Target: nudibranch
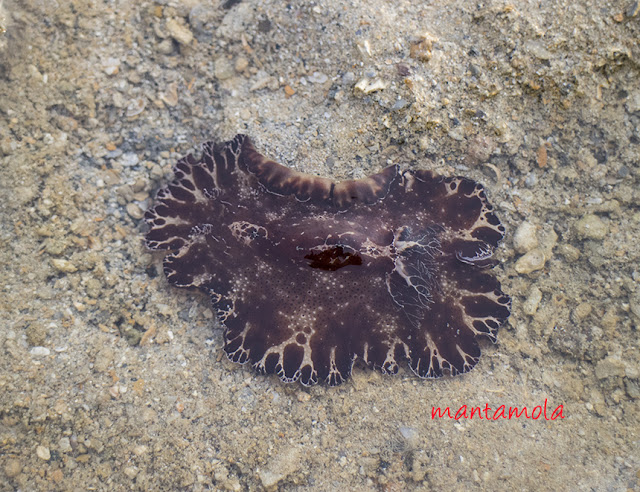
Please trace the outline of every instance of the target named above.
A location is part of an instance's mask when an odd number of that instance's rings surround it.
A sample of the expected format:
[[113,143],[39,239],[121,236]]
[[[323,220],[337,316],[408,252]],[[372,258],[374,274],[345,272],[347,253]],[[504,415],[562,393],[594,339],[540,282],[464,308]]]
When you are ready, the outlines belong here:
[[190,154],[176,163],[174,181],[158,191],[155,205],[146,212],[148,248],[167,251],[163,268],[170,285],[196,289],[209,295],[224,329],[224,351],[233,362],[248,363],[259,373],[275,373],[285,382],[341,384],[349,377],[356,360],[385,374],[395,374],[404,360],[421,379],[466,373],[480,360],[479,338],[496,341],[497,331],[510,315],[511,300],[490,270],[496,263],[491,256],[506,231],[488,201],[482,185],[462,177],[442,177],[425,170],[403,170],[396,164],[364,179],[339,181],[297,172],[262,156],[246,135],[239,135],[224,144],[204,143],[200,159]]

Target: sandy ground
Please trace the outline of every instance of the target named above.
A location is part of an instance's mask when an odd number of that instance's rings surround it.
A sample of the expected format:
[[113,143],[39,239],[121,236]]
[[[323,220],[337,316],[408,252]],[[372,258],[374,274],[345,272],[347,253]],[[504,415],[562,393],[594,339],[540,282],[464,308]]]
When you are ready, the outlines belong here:
[[[78,1],[6,0],[0,40],[0,316],[0,490],[554,490],[637,490],[639,486],[640,308],[640,15],[637,1],[484,2],[334,1]],[[337,178],[361,177],[392,163],[469,176],[484,183],[510,234],[498,252],[501,263],[495,271],[514,301],[512,317],[471,373],[455,378],[421,381],[405,369],[395,378],[358,368],[349,382],[337,388],[290,386],[227,361],[221,350],[222,333],[204,297],[168,286],[158,258],[144,249],[142,215],[154,193],[171,175],[171,164],[205,140],[225,140],[240,132],[249,133],[261,151],[296,169]],[[549,412],[562,404],[563,419],[432,419],[433,406],[534,407],[548,401]]]

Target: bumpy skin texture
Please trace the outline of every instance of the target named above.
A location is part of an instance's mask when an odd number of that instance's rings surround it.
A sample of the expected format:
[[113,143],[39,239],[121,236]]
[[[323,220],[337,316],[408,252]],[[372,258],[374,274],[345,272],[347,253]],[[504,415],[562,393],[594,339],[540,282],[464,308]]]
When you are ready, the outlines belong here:
[[349,377],[356,358],[387,375],[397,373],[399,363],[406,360],[413,372],[424,379],[464,373],[473,368],[481,355],[477,340],[483,336],[495,342],[498,329],[510,315],[510,299],[490,272],[492,252],[505,233],[488,200],[481,185],[465,178],[442,178],[428,171],[403,171],[395,165],[365,179],[339,182],[296,172],[261,156],[243,134],[221,145],[205,143],[199,160],[190,155],[177,162],[174,181],[158,192],[156,204],[144,216],[150,228],[145,240],[151,250],[168,250],[163,269],[171,285],[196,288],[209,294],[224,328],[225,351],[233,362],[250,363],[259,373],[275,373],[286,382],[341,384]]

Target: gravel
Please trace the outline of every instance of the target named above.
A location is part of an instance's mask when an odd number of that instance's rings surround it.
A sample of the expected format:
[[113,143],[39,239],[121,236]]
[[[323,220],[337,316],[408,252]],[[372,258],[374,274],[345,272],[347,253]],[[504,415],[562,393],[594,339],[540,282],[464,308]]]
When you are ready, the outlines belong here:
[[[637,424],[639,420],[640,230],[638,43],[637,3],[561,2],[354,2],[199,1],[59,2],[6,1],[0,9],[0,115],[0,260],[2,264],[0,352],[0,490],[260,490],[358,490],[497,489],[622,490],[638,488]],[[405,366],[395,378],[359,368],[350,382],[339,388],[289,386],[227,361],[221,350],[222,330],[204,297],[168,287],[159,258],[143,248],[144,211],[180,156],[196,151],[203,140],[227,140],[239,132],[250,134],[265,154],[297,170],[344,180],[367,175],[393,163],[481,181],[509,235],[497,252],[496,274],[513,300],[513,314],[495,344],[480,344],[484,354],[475,370],[455,378],[420,381]],[[564,418],[552,421],[514,419],[495,422],[431,418],[433,407],[537,406],[546,400],[551,408],[564,404]]]

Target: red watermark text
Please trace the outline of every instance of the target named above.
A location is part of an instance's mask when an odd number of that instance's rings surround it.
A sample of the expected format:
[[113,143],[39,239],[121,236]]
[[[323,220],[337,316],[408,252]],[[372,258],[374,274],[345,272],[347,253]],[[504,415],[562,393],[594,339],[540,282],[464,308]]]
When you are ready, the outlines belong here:
[[484,407],[463,405],[453,411],[448,407],[443,408],[439,407],[432,407],[432,420],[438,418],[447,418],[456,420],[477,418],[481,419],[490,420],[521,418],[536,420],[543,416],[545,420],[555,420],[558,418],[564,419],[563,410],[563,405],[558,405],[552,412],[548,411],[546,397],[543,405],[538,405],[529,410],[526,406],[522,407],[508,407],[501,405],[494,409],[487,403]]

